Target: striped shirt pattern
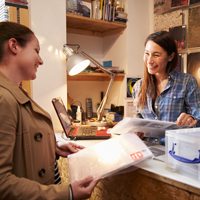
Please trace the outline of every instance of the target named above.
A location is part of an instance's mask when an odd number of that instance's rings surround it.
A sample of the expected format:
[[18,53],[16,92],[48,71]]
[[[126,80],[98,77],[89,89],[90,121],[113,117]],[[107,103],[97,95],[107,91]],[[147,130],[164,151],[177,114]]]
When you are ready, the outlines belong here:
[[0,22],[4,21],[8,21],[8,8],[5,4],[5,0],[0,0]]
[[54,169],[54,183],[57,184],[61,184],[61,178],[59,173],[58,164],[57,166],[57,161],[55,161],[54,166],[55,166]]

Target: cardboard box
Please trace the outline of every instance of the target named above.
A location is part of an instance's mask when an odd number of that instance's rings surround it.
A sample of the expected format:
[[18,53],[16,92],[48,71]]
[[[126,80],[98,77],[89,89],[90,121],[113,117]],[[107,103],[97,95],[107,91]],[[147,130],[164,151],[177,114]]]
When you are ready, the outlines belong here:
[[188,176],[192,178],[200,180],[200,128],[186,128],[188,129],[168,130],[166,132],[166,162],[168,167],[177,172],[186,176]]

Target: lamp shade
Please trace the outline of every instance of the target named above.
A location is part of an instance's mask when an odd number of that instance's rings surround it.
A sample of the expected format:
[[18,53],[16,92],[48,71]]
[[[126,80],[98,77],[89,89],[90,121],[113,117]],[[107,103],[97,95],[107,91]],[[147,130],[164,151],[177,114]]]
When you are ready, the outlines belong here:
[[75,75],[81,72],[89,66],[90,62],[90,60],[83,57],[82,55],[78,54],[74,54],[70,56],[67,61],[68,74],[71,76]]

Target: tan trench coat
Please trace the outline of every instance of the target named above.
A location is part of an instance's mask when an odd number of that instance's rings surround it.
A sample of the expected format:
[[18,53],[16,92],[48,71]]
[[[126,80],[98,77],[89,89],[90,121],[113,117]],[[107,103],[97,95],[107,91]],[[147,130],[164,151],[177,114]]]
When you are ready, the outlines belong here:
[[68,186],[64,185],[54,185],[54,172],[55,150],[55,137],[50,116],[30,98],[16,85],[11,82],[0,73],[0,200],[6,199],[7,200],[39,200],[43,199],[54,200],[68,199]]

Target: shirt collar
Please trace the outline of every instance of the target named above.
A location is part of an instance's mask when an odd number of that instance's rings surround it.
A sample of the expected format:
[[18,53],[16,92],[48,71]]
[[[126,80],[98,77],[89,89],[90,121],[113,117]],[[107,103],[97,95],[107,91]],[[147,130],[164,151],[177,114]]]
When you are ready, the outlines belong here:
[[173,80],[177,77],[177,73],[179,73],[175,70],[174,70],[170,72],[168,77],[170,78],[168,79],[173,79]]

